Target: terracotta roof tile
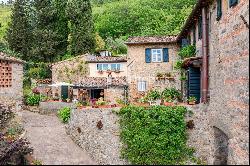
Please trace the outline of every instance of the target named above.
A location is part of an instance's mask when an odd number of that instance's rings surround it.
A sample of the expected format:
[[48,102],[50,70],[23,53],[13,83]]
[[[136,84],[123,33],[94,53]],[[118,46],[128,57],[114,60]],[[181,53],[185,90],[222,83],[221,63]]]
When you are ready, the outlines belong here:
[[86,59],[86,62],[90,63],[105,62],[127,62],[127,57],[123,55],[124,56],[116,56],[118,57],[112,56],[100,56],[88,55]]
[[84,88],[104,88],[108,86],[115,86],[122,87],[127,85],[126,78],[127,77],[119,77],[111,78],[111,80],[108,79],[110,78],[102,77],[84,77],[80,83],[74,83],[75,86],[78,86]]
[[9,56],[2,52],[0,52],[0,60],[4,60],[18,63],[24,63],[26,62],[22,60],[11,56]]
[[142,36],[139,36],[135,37],[129,37],[128,39],[125,43],[129,45],[130,44],[139,44],[154,43],[171,43],[176,42],[177,36],[148,36],[140,37]]

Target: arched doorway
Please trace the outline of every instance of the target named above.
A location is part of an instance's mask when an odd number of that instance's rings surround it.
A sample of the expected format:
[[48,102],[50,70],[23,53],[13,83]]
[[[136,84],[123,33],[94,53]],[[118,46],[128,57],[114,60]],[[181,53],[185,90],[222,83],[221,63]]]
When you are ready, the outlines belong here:
[[227,165],[228,157],[228,143],[229,139],[228,137],[223,131],[216,127],[213,127],[214,131],[215,143],[215,154],[214,165]]

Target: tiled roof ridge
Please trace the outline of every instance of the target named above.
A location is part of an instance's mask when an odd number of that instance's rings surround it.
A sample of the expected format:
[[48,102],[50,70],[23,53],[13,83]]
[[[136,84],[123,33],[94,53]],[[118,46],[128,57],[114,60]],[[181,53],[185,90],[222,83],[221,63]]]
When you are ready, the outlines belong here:
[[11,56],[10,56],[3,52],[0,52],[0,60],[4,60],[9,61],[20,63],[24,63],[26,62],[18,58]]
[[160,35],[158,36],[130,36],[126,42],[124,43],[129,44],[135,44],[152,43],[165,43],[176,42],[177,40],[177,35],[166,35],[160,36]]
[[52,66],[55,65],[61,64],[62,63],[69,62],[75,60],[79,58],[85,57],[86,58],[85,61],[88,62],[100,62],[98,61],[105,62],[115,62],[119,61],[126,62],[127,60],[127,58],[125,54],[123,54],[119,56],[101,56],[90,54],[82,54],[84,55],[75,56],[77,57],[72,57],[72,58],[57,62],[53,63]]

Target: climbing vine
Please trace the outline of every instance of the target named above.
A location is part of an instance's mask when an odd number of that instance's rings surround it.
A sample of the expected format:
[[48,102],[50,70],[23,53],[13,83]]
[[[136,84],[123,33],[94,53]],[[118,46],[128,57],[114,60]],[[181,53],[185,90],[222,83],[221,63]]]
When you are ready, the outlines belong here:
[[131,106],[123,107],[119,113],[121,118],[120,122],[121,128],[121,139],[123,142],[124,146],[122,150],[122,156],[127,159],[133,164],[144,165],[169,165],[182,164],[193,154],[193,149],[187,147],[187,141],[186,124],[184,118],[187,111],[186,107],[179,107],[181,106],[173,107],[157,106],[148,108]]

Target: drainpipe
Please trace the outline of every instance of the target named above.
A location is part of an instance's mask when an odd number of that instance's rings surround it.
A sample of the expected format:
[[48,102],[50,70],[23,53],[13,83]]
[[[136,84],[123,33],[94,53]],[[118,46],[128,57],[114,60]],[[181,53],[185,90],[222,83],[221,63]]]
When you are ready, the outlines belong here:
[[203,32],[202,43],[202,52],[203,56],[202,73],[202,101],[203,103],[207,103],[208,101],[208,26],[207,15],[207,11],[206,7],[203,7],[202,10],[202,28]]

